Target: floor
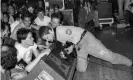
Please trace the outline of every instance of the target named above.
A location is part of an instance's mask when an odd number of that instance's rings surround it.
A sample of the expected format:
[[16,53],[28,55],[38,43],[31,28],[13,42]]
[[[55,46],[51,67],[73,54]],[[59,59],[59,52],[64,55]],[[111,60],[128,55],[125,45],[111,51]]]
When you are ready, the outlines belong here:
[[[83,73],[76,71],[74,77],[74,79],[72,80],[133,80],[133,67],[129,67],[122,65],[113,65],[110,63],[96,58],[91,56],[89,62],[88,61],[88,66],[87,71]],[[114,27],[107,27],[103,29],[103,31],[98,32],[94,32],[94,34],[106,47],[114,52],[118,52],[118,53],[123,55],[133,60],[133,29],[131,29],[119,28],[119,29],[113,26]]]

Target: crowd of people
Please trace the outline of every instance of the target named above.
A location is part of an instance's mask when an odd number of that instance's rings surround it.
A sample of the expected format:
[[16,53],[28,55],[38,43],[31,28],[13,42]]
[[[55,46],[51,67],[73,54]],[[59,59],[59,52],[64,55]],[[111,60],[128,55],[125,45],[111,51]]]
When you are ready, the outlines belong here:
[[[52,5],[48,8],[45,7],[43,0],[38,0],[38,5],[37,7],[33,7],[32,5],[25,4],[23,5],[19,8],[16,3],[13,0],[9,3],[5,2],[7,1],[2,0],[1,11],[1,45],[1,62],[0,71],[3,73],[7,72],[5,71],[10,71],[10,79],[15,80],[19,80],[27,76],[37,64],[44,55],[48,55],[51,51],[50,47],[52,43],[54,43],[55,40],[60,42],[63,46],[64,45],[68,42],[72,43],[72,45],[66,49],[69,55],[73,50],[75,48],[76,48],[77,54],[77,70],[81,72],[85,72],[87,68],[88,62],[88,54],[93,56],[110,62],[113,64],[123,64],[128,66],[132,66],[132,61],[126,57],[121,55],[117,53],[115,53],[106,48],[102,43],[91,34],[86,26],[87,22],[84,21],[94,21],[94,25],[97,29],[99,27],[98,16],[98,12],[94,9],[91,8],[92,3],[88,0],[84,1],[84,3],[83,7],[81,7],[79,14],[79,25],[80,27],[72,25],[73,26],[66,26],[68,25],[63,26],[63,17],[64,17],[62,13],[59,9],[59,5],[55,4]],[[45,43],[43,46],[41,43],[43,40]],[[86,14],[82,12],[86,12],[87,17],[83,15]]]

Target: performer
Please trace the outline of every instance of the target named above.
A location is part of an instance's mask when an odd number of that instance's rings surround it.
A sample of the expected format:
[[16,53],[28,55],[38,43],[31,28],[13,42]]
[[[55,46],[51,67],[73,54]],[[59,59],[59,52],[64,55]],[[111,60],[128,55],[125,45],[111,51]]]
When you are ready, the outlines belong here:
[[41,27],[41,31],[43,31],[43,35],[42,37],[44,40],[51,41],[54,39],[55,39],[60,42],[64,44],[67,42],[71,42],[75,45],[70,46],[68,49],[69,51],[67,52],[71,53],[74,46],[76,48],[77,54],[77,70],[81,72],[85,72],[87,68],[88,63],[87,62],[87,58],[88,54],[93,56],[104,60],[107,61],[111,62],[113,64],[123,64],[129,66],[133,65],[132,64],[132,61],[126,57],[117,53],[113,52],[108,49],[97,39],[88,31],[79,27],[71,26],[57,26],[54,31],[50,28],[46,26],[42,28]]

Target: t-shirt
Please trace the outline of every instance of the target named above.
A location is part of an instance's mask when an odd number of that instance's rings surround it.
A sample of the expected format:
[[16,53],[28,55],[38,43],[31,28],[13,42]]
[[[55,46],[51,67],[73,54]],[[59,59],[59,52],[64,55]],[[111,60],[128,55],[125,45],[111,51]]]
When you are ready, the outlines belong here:
[[33,50],[36,50],[37,48],[37,44],[35,42],[34,45],[27,48],[23,47],[20,43],[16,43],[15,46],[15,47],[18,51],[17,58],[19,62],[22,58],[26,63],[27,63],[31,62],[33,54]]
[[41,20],[37,17],[35,20],[35,24],[37,24],[39,26],[48,26],[51,21],[51,18],[47,16],[46,17],[45,15],[43,20]]
[[85,30],[79,27],[71,26],[59,26],[57,27],[56,28],[56,32],[57,40],[63,43],[66,43],[68,41],[69,42],[73,42],[71,43],[77,44],[79,41],[81,37],[81,35],[83,32]]
[[12,33],[15,28],[20,22],[21,21],[17,21],[13,22],[10,26],[11,26],[11,31]]

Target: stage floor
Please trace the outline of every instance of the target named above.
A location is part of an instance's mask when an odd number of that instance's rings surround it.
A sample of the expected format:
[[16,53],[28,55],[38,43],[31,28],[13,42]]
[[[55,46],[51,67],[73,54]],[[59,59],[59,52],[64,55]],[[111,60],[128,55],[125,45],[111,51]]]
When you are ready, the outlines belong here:
[[[96,58],[91,56],[89,61],[88,63],[88,67],[86,72],[82,73],[81,73],[77,71],[75,73],[74,80],[133,80],[133,67],[129,67],[122,65],[113,65],[110,63]],[[106,47],[114,52],[116,52],[129,58],[133,60],[133,29],[128,29],[120,28],[118,29],[114,27],[106,27],[108,28],[104,28],[103,31],[97,32],[92,33],[106,46]]]

